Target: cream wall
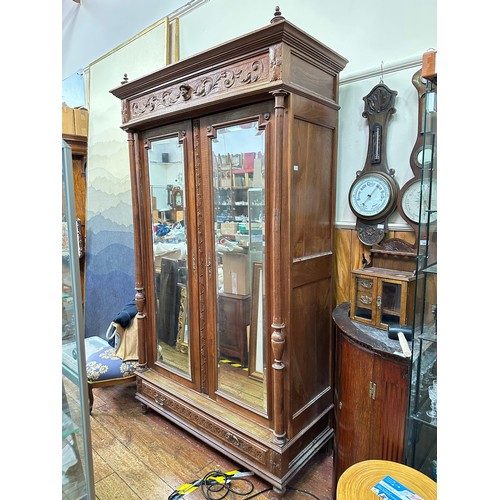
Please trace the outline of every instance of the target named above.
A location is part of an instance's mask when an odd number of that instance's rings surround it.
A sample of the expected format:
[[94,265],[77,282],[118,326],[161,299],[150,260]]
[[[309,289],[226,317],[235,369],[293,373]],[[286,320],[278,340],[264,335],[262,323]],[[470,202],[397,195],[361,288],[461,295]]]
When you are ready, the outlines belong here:
[[341,78],[380,66],[381,59],[387,64],[403,61],[411,57],[420,57],[423,52],[437,43],[437,0],[421,0],[417,1],[385,0],[376,3],[372,0],[338,1],[310,0],[306,2],[299,0],[254,0],[247,2],[236,0],[210,0],[181,18],[181,29],[180,50],[183,58],[267,24],[273,16],[276,4],[280,6],[282,14],[286,19],[341,54],[349,60]]
[[[345,2],[327,2],[316,0],[305,3],[292,0],[280,3],[281,12],[288,20],[350,60],[340,77],[340,117],[336,224],[348,228],[356,223],[348,204],[347,195],[357,170],[362,170],[366,156],[368,133],[366,121],[362,116],[364,105],[363,97],[380,81],[380,67],[384,70],[383,81],[390,88],[398,92],[396,99],[396,113],[392,116],[388,129],[387,155],[389,167],[396,169],[396,179],[401,187],[412,175],[408,160],[416,138],[417,130],[418,99],[416,90],[411,82],[413,75],[421,65],[422,54],[429,48],[437,45],[436,1],[402,2],[398,0]],[[252,7],[241,17],[241,3],[236,1],[212,0],[181,18],[180,55],[184,58],[268,23],[273,16],[276,2],[272,0],[252,0]],[[390,229],[408,229],[409,227],[396,211],[389,220]]]

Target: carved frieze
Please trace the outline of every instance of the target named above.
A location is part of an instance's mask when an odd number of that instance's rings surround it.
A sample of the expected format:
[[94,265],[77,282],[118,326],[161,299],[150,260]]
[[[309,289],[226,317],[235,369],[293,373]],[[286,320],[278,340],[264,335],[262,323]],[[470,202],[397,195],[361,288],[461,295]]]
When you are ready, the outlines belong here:
[[281,70],[282,68],[282,44],[277,44],[270,47],[270,81],[274,81],[281,80],[282,76]]
[[[248,86],[258,83],[269,81],[270,68],[269,53],[250,60],[206,74],[202,77],[190,79],[180,84],[173,85],[166,88],[132,100],[128,104],[129,112],[123,111],[122,116],[125,121],[128,116],[132,120],[148,114],[156,114],[168,108],[176,109],[188,103],[211,96],[227,92],[241,87]],[[277,60],[275,55],[274,62],[273,76],[281,73],[276,68],[277,64],[281,68],[281,59]]]

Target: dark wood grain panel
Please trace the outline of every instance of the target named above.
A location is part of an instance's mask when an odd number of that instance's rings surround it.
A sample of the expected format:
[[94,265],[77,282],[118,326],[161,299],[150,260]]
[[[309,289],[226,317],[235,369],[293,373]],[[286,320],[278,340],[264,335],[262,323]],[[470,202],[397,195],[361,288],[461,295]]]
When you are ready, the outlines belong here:
[[[289,349],[286,355],[290,368],[291,386],[290,410],[292,415],[297,421],[294,427],[300,428],[300,421],[304,419],[306,415],[299,416],[299,412],[305,412],[310,420],[312,415],[322,411],[326,405],[331,404],[333,397],[331,390],[331,348],[332,344],[331,333],[331,291],[329,278],[316,282],[307,284],[293,289],[291,323],[297,331],[304,331],[305,335],[295,336],[288,341]],[[321,394],[323,398],[322,402],[317,399]]]
[[370,453],[370,459],[381,459],[401,462],[403,458],[406,416],[405,411],[408,399],[408,366],[376,358],[374,365],[373,380],[377,382],[376,396],[373,402],[372,439]]
[[293,165],[291,199],[291,210],[294,215],[292,223],[292,253],[294,259],[332,251],[333,219],[333,209],[332,205],[335,169],[333,160],[334,136],[334,131],[329,128],[304,121],[296,118],[294,125],[296,132],[296,140],[292,145],[292,161]]
[[291,268],[291,283],[293,288],[299,287],[305,284],[332,277],[332,269],[333,256],[330,254],[323,255],[294,261]]
[[364,350],[353,344],[341,336],[339,344],[339,352],[336,358],[340,375],[338,386],[339,399],[338,420],[336,430],[337,449],[336,462],[336,472],[338,476],[352,464],[369,458],[370,442],[371,400],[368,395],[371,370],[373,363],[372,353]]
[[296,54],[292,53],[291,56],[293,70],[290,76],[290,80],[292,84],[298,85],[327,98],[335,101],[336,77],[333,75],[325,72],[324,69],[310,63],[306,61]]

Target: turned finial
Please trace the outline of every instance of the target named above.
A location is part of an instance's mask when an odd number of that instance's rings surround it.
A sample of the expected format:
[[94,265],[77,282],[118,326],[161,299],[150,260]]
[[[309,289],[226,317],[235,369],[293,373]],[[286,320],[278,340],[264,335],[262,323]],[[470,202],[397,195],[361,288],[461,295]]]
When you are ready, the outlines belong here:
[[281,20],[285,19],[281,14],[279,6],[276,6],[274,16],[271,20],[270,22],[273,23],[277,22]]
[[125,73],[123,77],[123,80],[121,82],[122,85],[128,83],[128,75]]

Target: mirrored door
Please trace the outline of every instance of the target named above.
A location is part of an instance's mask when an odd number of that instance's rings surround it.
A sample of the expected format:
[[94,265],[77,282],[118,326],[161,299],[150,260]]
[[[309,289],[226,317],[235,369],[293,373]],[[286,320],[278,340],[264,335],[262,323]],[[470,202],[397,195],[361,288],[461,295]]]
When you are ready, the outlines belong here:
[[266,338],[265,319],[266,315],[265,256],[266,145],[266,131],[261,118],[253,118],[213,127],[209,140],[213,191],[213,250],[218,270],[215,274],[216,302],[216,319],[217,393],[262,414],[267,414],[267,393]]
[[179,134],[175,133],[148,141],[147,153],[148,157],[149,171],[152,247],[153,259],[156,338],[156,359],[159,364],[183,376],[191,377],[191,361],[189,308],[190,292],[188,279],[189,257],[189,233],[186,222],[186,194],[184,145],[179,139]]

